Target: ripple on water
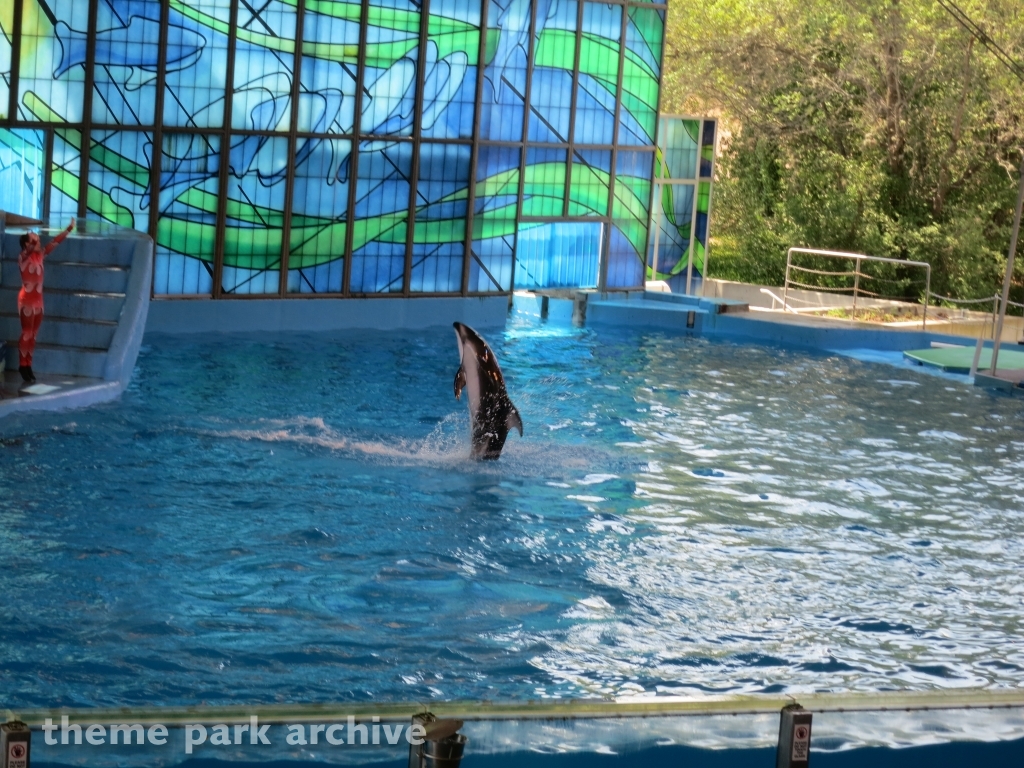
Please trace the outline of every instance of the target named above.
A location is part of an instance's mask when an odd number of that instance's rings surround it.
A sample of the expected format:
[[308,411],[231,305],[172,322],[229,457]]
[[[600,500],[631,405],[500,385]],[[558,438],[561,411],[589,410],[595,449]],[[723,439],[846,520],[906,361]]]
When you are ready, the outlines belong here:
[[1024,554],[1022,405],[965,387],[941,387],[911,370],[897,379],[875,365],[832,356],[668,337],[655,333],[538,332],[516,325],[490,338],[525,424],[525,436],[512,435],[500,462],[468,463],[467,409],[450,394],[457,356],[450,332],[157,341],[144,347],[133,383],[120,401],[68,415],[13,417],[0,424],[0,585],[8,612],[25,620],[0,624],[0,661],[9,676],[9,706],[172,704],[228,702],[488,699],[696,693],[957,688],[1024,685],[1024,652],[1019,643],[1019,565]]

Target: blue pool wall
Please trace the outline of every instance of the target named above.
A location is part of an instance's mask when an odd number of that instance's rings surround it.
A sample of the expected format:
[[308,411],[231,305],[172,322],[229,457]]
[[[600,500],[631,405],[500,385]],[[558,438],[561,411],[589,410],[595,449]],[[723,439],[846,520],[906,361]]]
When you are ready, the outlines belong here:
[[151,300],[145,333],[185,334],[190,333],[284,332],[312,332],[354,329],[395,330],[433,327],[458,321],[476,328],[492,328],[505,326],[509,303],[507,295],[489,297],[447,297],[340,299],[292,299],[272,300],[240,299],[228,301],[178,300]]

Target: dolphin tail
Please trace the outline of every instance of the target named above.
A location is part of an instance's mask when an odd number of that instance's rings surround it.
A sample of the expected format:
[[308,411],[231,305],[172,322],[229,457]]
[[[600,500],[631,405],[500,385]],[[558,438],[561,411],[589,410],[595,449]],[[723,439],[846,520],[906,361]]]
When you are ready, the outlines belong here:
[[506,419],[506,425],[509,430],[516,429],[521,437],[523,436],[523,426],[519,412],[513,404],[509,401],[510,409]]
[[460,366],[455,376],[454,383],[454,392],[456,400],[460,399],[461,392],[467,383],[466,375],[463,366]]

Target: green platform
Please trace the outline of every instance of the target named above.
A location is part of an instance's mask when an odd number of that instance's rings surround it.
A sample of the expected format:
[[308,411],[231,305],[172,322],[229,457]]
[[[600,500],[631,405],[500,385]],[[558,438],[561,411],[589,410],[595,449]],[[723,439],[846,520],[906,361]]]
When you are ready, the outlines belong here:
[[[918,363],[939,368],[945,372],[969,375],[975,352],[975,347],[962,347],[945,347],[903,351],[904,357]],[[999,371],[1024,369],[1024,352],[1002,345],[998,357]],[[991,364],[992,354],[991,348],[985,347],[980,354],[979,370],[988,370]]]

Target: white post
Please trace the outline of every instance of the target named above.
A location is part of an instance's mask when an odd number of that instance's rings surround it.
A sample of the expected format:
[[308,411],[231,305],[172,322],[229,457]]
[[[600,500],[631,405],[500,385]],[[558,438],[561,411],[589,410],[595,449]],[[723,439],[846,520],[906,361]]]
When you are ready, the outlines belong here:
[[655,180],[655,198],[653,216],[653,224],[654,236],[652,260],[652,280],[658,280],[658,264],[660,232],[660,216],[663,200],[664,188],[660,182]]
[[1024,158],[1022,158],[1020,173],[1019,191],[1008,253],[1008,261],[1002,291],[1002,300],[993,341],[992,359],[990,373],[995,376],[997,368],[997,360],[1005,317],[1009,299],[1009,292],[1012,280],[1016,246],[1020,227],[1022,210],[1024,206]]

